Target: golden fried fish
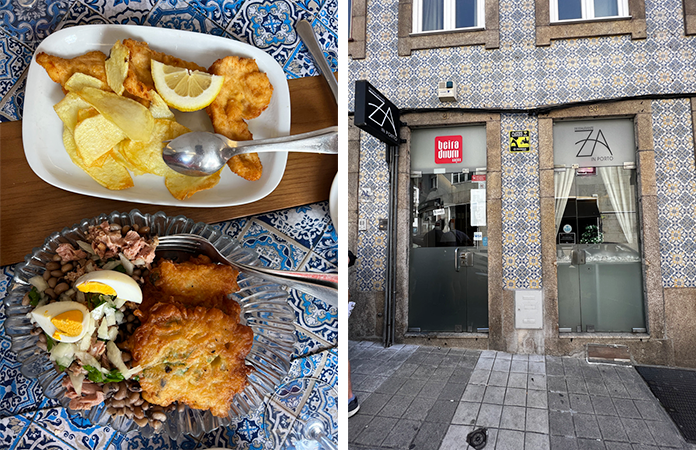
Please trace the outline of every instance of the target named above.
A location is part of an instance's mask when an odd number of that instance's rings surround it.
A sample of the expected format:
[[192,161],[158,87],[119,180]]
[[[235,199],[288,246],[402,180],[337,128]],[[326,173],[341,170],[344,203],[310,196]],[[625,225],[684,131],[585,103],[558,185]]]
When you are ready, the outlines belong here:
[[100,51],[93,51],[73,58],[67,59],[41,52],[36,57],[36,62],[44,68],[51,79],[63,87],[73,74],[77,73],[81,73],[89,75],[98,79],[106,85],[107,80],[106,77],[105,65],[106,55]]
[[238,323],[238,315],[228,315],[216,308],[209,309],[202,307],[189,308],[175,303],[158,303],[152,307],[149,317],[134,333],[133,362],[143,368],[139,381],[143,398],[150,403],[165,406],[178,401],[197,409],[210,410],[214,416],[227,417],[234,395],[243,390],[247,383],[247,377],[252,369],[245,365],[245,358],[253,345],[253,333],[251,328]]
[[[208,70],[210,74],[223,75],[225,79],[222,89],[212,104],[207,107],[206,111],[211,119],[215,132],[237,141],[252,140],[252,135],[248,128],[246,121],[258,117],[270,104],[273,88],[266,74],[260,71],[254,59],[229,56],[214,62]],[[262,174],[262,165],[257,153],[233,156],[227,163],[233,172],[250,181],[258,180]]]

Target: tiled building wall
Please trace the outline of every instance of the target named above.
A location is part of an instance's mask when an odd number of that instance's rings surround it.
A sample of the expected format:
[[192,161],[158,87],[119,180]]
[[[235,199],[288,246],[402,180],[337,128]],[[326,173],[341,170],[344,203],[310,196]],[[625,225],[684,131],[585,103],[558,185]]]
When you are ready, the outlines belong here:
[[[398,0],[368,2],[366,29],[366,58],[349,62],[350,87],[357,79],[367,79],[401,109],[442,108],[497,108],[507,110],[502,116],[501,139],[503,201],[503,284],[508,289],[541,289],[541,261],[538,158],[534,147],[537,125],[533,113],[536,108],[584,101],[627,98],[648,95],[696,93],[696,38],[684,36],[682,0],[646,0],[647,38],[634,40],[629,36],[620,36],[552,41],[550,46],[537,47],[535,41],[535,2],[531,0],[500,0],[500,49],[486,51],[482,45],[415,51],[408,57],[397,57]],[[656,100],[652,104],[657,175],[662,277],[664,287],[696,287],[696,178],[690,104],[688,100]],[[513,129],[530,129],[533,149],[529,154],[511,154],[506,150],[507,132]],[[458,85],[458,102],[441,103],[436,96],[437,82],[453,79]],[[361,166],[376,163],[375,142],[363,133]],[[358,274],[359,286],[380,286],[378,271],[364,271]],[[369,254],[383,262],[385,250],[371,240]],[[375,180],[366,172],[360,178],[374,187]],[[370,240],[359,233],[359,240],[364,244]],[[352,111],[353,99],[351,91],[349,102]],[[360,212],[367,209],[360,203]]]

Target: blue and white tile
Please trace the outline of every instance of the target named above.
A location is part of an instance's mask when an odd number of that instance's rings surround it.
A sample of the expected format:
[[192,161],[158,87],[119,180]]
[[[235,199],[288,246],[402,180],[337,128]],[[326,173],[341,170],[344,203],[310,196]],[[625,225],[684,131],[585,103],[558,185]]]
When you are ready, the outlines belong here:
[[226,36],[224,29],[223,29],[211,21],[197,9],[182,0],[160,0],[154,8],[150,12],[144,25],[196,32],[218,36]]
[[0,373],[2,376],[0,379],[0,416],[6,416],[16,414],[23,414],[32,415],[36,410],[38,404],[44,400],[43,392],[38,382],[24,377],[21,372],[21,364],[17,361],[15,353],[10,349],[11,345],[10,338],[4,335],[4,330],[0,339]]
[[319,336],[324,342],[328,342],[332,345],[337,345],[338,321],[338,311],[335,306],[331,306],[319,299],[314,298],[313,296],[293,290],[289,298],[289,302],[295,312],[296,326],[310,332],[315,335]]
[[45,430],[56,436],[63,441],[69,443],[79,450],[95,450],[106,449],[114,436],[117,432],[112,428],[108,426],[104,427],[92,424],[89,420],[78,416],[72,416],[63,408],[53,408],[39,411],[34,419],[34,423]]
[[122,24],[143,25],[149,13],[157,2],[156,0],[113,0],[109,1],[99,0],[79,0],[84,4],[93,9],[112,23],[117,24]]
[[2,0],[0,3],[0,10],[4,13],[0,15],[0,24],[5,32],[22,42],[33,50],[38,44],[42,40],[57,29],[59,24],[67,10],[69,5],[69,1],[58,0],[36,1],[32,7],[25,8],[19,5],[16,1],[8,0]]
[[268,267],[284,270],[296,270],[309,251],[309,250],[298,244],[275,233],[262,223],[253,219],[240,239],[241,244],[248,248],[253,248],[262,263]]
[[137,431],[132,431],[127,434],[115,433],[108,447],[109,450],[146,450],[150,449],[165,450],[170,450],[180,449],[191,450],[195,449],[198,443],[199,439],[191,437],[190,435],[185,435],[178,441],[173,440],[165,436],[158,434],[148,437],[143,436]]
[[241,10],[246,0],[192,0],[188,3],[198,10],[209,19],[224,29],[228,26],[230,22]]
[[13,450],[27,450],[39,448],[43,450],[70,450],[79,448],[61,440],[53,434],[35,424],[31,424],[26,428],[24,432],[16,442]]
[[74,1],[62,20],[60,24],[61,29],[79,25],[103,25],[111,23],[94,9],[87,6],[79,1]]
[[287,209],[260,215],[255,217],[257,220],[265,223],[273,227],[302,245],[311,249],[323,235],[330,221],[330,217],[328,211],[328,202],[315,203],[315,204],[299,206],[295,208]]
[[7,417],[0,418],[0,448],[10,449],[15,442],[18,441],[30,426],[30,421],[22,416],[11,416]]

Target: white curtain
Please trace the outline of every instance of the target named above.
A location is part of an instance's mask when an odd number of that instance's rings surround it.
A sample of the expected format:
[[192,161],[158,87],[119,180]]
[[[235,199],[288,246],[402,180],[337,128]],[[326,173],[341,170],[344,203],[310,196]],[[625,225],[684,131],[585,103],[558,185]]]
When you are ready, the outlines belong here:
[[443,29],[444,23],[444,0],[423,0],[422,4],[423,12],[423,22],[422,31],[440,30]]
[[634,188],[630,183],[630,178],[631,172],[620,167],[598,167],[598,170],[604,183],[613,208],[626,239],[629,244],[636,242],[637,234],[637,227],[635,205],[635,195]]
[[575,178],[575,169],[571,168],[567,168],[562,171],[555,171],[554,174],[555,196],[555,218],[556,234],[558,232],[563,215],[565,210],[572,185]]

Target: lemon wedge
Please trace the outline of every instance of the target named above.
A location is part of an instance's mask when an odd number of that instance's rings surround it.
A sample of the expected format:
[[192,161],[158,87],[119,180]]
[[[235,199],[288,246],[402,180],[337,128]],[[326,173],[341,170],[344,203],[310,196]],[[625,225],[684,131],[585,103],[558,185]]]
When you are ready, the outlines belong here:
[[201,110],[212,103],[221,90],[224,80],[224,76],[213,75],[208,73],[171,66],[152,60],[151,65],[151,71],[157,92],[168,105],[180,111],[188,112]]

